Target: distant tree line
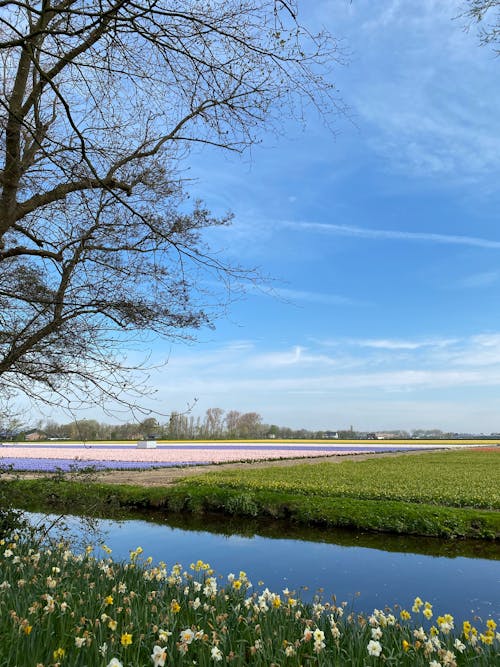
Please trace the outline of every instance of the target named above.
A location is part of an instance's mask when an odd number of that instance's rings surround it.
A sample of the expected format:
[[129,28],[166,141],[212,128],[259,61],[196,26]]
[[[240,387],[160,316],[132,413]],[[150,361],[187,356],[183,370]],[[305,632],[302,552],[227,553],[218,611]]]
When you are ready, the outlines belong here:
[[207,409],[203,416],[173,411],[166,422],[160,423],[156,418],[149,417],[140,422],[117,424],[102,423],[94,419],[75,420],[65,424],[60,424],[51,420],[37,423],[37,431],[49,438],[59,438],[83,440],[132,440],[153,435],[158,439],[172,440],[269,438],[285,439],[296,438],[323,438],[326,431],[313,431],[305,429],[295,429],[264,423],[260,414],[256,412],[242,412],[235,410],[226,411],[217,407]]
[[151,436],[163,440],[230,439],[381,439],[443,439],[472,437],[476,438],[497,436],[499,434],[482,435],[467,433],[445,432],[439,429],[389,430],[381,432],[357,431],[352,428],[343,430],[323,430],[293,429],[286,426],[264,423],[260,414],[256,412],[242,412],[215,407],[207,409],[203,416],[173,411],[166,422],[160,423],[156,418],[150,417],[140,421],[117,424],[104,423],[94,419],[81,419],[62,424],[52,420],[41,421],[31,426],[22,425],[19,419],[3,419],[0,413],[0,439],[11,440],[61,439],[89,441],[94,440],[137,440]]

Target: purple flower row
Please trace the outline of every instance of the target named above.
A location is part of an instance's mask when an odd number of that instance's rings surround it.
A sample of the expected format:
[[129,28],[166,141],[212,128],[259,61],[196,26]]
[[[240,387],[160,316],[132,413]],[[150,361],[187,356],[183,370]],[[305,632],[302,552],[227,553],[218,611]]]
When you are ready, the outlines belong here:
[[92,467],[98,470],[116,469],[120,470],[137,469],[146,469],[162,467],[171,467],[191,465],[203,465],[207,462],[192,461],[164,462],[110,461],[67,459],[18,458],[10,457],[0,457],[0,466],[10,468],[16,471],[45,472],[54,472],[58,470],[65,472]]

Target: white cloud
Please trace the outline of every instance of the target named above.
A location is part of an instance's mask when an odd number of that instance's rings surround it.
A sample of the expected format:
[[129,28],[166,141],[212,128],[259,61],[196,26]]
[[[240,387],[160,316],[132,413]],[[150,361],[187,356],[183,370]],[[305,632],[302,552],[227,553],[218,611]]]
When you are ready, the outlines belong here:
[[367,302],[358,301],[342,295],[317,292],[313,292],[305,290],[286,288],[279,288],[265,289],[259,288],[258,291],[273,297],[278,297],[291,302],[298,301],[328,305],[367,305]]
[[341,225],[302,221],[301,222],[283,221],[280,225],[290,228],[307,231],[314,231],[325,234],[369,239],[390,240],[399,240],[411,242],[425,242],[438,244],[461,245],[491,249],[500,249],[500,241],[477,237],[432,233],[363,228],[357,226]]
[[208,396],[214,399],[221,395],[229,397],[234,405],[239,403],[239,396],[244,394],[246,403],[251,395],[258,396],[261,405],[266,405],[262,398],[280,394],[294,393],[309,394],[329,394],[333,398],[345,391],[373,390],[385,392],[404,392],[427,389],[446,389],[462,387],[500,387],[500,368],[491,368],[486,371],[482,370],[399,370],[376,373],[344,373],[321,375],[297,375],[290,377],[269,376],[256,378],[237,376],[215,378],[211,377],[180,378],[166,387],[161,387],[160,391],[171,390],[177,395],[181,392],[190,392],[191,396]]
[[[454,430],[499,431],[500,426],[495,424],[500,386],[500,331],[489,331],[466,337],[376,338],[308,340],[307,344],[281,345],[260,340],[236,339],[217,346],[207,343],[205,347],[175,347],[165,368],[152,372],[151,383],[157,390],[154,408],[165,412],[184,409],[198,399],[194,412],[198,415],[209,407],[261,412],[265,421],[294,427],[335,428],[354,422],[357,428],[376,429],[398,427],[435,426]],[[429,405],[441,405],[441,409],[427,410]]]
[[[176,391],[189,389],[197,393],[229,393],[235,396],[240,392],[258,392],[265,395],[274,392],[335,392],[351,389],[374,389],[386,391],[403,391],[419,389],[454,388],[461,386],[500,386],[500,333],[488,333],[461,339],[433,338],[419,340],[383,339],[358,339],[321,342],[336,343],[335,355],[327,355],[299,344],[283,349],[265,350],[265,343],[240,346],[230,344],[201,355],[197,353],[172,359],[168,372],[168,386]],[[395,351],[405,352],[403,356],[393,356]],[[356,354],[356,348],[364,349],[364,353]]]
[[457,285],[462,288],[477,288],[488,287],[494,284],[499,281],[500,277],[500,272],[496,271],[487,271],[474,274],[466,277],[459,281]]
[[[344,3],[325,2],[315,11],[318,16],[322,14],[334,34],[341,30],[353,53],[350,67],[342,74],[347,98],[360,122],[360,127],[366,141],[383,160],[386,169],[427,178],[441,177],[440,185],[467,181],[497,173],[500,166],[500,138],[496,130],[500,107],[500,91],[496,85],[499,67],[490,50],[479,46],[476,28],[466,31],[466,20],[460,16],[464,5],[457,0],[359,0],[347,11]],[[486,89],[488,93],[488,104],[484,104]]]
[[323,354],[315,354],[308,352],[307,348],[297,345],[290,350],[257,355],[247,360],[246,365],[252,369],[274,369],[282,367],[298,367],[302,368],[311,367],[315,367],[319,369],[327,367],[344,365],[345,360],[339,360]]
[[352,344],[364,347],[389,350],[417,350],[422,348],[435,347],[441,348],[449,345],[456,341],[453,339],[433,339],[417,341],[403,340],[379,339],[368,339],[362,340],[354,340],[350,341]]

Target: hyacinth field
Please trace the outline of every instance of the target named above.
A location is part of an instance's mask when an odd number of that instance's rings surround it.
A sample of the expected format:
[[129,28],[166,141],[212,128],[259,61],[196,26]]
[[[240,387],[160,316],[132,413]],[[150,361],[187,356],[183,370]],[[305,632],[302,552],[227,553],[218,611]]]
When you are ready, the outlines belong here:
[[105,544],[101,557],[89,547],[82,553],[73,553],[66,543],[49,544],[42,547],[31,538],[15,535],[0,541],[0,666],[5,667],[85,667],[155,667],[193,665],[203,667],[220,664],[273,666],[300,665],[367,667],[380,665],[442,667],[458,667],[464,665],[492,666],[500,663],[500,636],[494,619],[470,619],[457,628],[452,615],[434,610],[431,604],[419,598],[409,601],[407,609],[375,609],[371,615],[361,615],[341,601],[321,599],[319,595],[308,605],[301,601],[299,592],[286,589],[272,593],[260,581],[253,586],[243,571],[222,578],[201,560],[185,568],[176,563],[153,563],[139,547],[130,552],[129,562],[115,562]]
[[148,449],[141,449],[129,444],[45,444],[41,445],[13,444],[5,444],[0,447],[0,465],[11,467],[15,470],[48,472],[56,470],[68,471],[76,468],[91,466],[97,469],[142,469],[161,467],[215,464],[240,461],[277,460],[287,458],[303,458],[330,455],[345,455],[374,453],[382,451],[405,451],[413,448],[407,445],[349,446],[299,444],[263,444],[197,443],[193,444],[160,445],[156,448]]
[[418,457],[418,468],[414,458],[406,456],[343,461],[341,465],[325,462],[321,466],[297,464],[286,468],[271,467],[262,469],[229,470],[220,469],[189,480],[189,484],[210,485],[220,488],[236,489],[242,493],[277,492],[317,498],[319,502],[327,498],[344,498],[398,501],[417,503],[428,503],[450,507],[482,508],[488,510],[500,511],[500,448],[480,449],[443,452],[430,452]]

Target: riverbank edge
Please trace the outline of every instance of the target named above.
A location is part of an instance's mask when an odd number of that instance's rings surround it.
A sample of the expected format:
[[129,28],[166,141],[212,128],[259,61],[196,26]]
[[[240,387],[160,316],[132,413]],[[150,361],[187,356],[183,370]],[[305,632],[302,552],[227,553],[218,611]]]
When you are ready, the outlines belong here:
[[331,528],[335,527],[367,531],[433,537],[498,540],[500,536],[500,512],[495,511],[396,501],[359,499],[340,496],[316,497],[272,491],[229,488],[201,482],[181,481],[167,487],[146,487],[129,485],[71,481],[51,478],[4,480],[2,485],[13,505],[28,509],[36,505],[52,510],[62,509],[70,513],[113,512],[118,510],[187,513],[203,514],[207,513],[237,517],[268,518],[285,520],[293,524]]

